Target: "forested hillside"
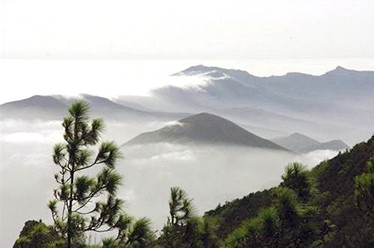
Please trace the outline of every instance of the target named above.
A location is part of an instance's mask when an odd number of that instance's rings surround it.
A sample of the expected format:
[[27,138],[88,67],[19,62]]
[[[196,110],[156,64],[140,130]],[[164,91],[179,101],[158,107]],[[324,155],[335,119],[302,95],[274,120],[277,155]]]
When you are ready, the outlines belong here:
[[[219,206],[214,210],[206,212],[205,217],[216,218],[220,224],[216,233],[225,240],[228,247],[243,247],[250,246],[251,240],[258,245],[274,247],[283,247],[279,242],[295,247],[303,247],[307,246],[318,247],[374,247],[374,222],[365,211],[358,209],[355,197],[355,178],[368,170],[367,165],[373,155],[374,147],[374,136],[370,140],[356,145],[350,150],[340,154],[332,159],[321,163],[309,172],[305,171],[310,189],[310,196],[304,200],[299,198],[288,201],[289,207],[288,212],[296,211],[294,223],[287,223],[291,226],[284,225],[291,220],[282,220],[280,214],[279,203],[285,200],[280,198],[279,190],[285,186],[288,170],[283,177],[284,182],[278,187],[260,192],[252,193],[245,197]],[[255,228],[262,229],[261,220],[271,229],[272,234],[265,234]],[[280,234],[288,229],[289,236],[280,237]],[[274,208],[277,213],[272,216],[267,211]],[[305,217],[305,213],[308,208],[313,210]],[[295,192],[301,189],[297,187],[291,187]],[[306,234],[302,234],[305,228],[309,229]]]

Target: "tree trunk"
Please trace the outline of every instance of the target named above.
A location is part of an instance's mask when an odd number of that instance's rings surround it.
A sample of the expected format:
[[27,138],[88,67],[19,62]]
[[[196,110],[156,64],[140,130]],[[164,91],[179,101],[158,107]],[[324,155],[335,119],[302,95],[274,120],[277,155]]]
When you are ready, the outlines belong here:
[[67,226],[68,230],[67,237],[68,244],[67,248],[71,248],[72,242],[72,230],[73,232],[71,225],[72,225],[71,220],[72,211],[73,199],[73,192],[74,174],[74,163],[72,166],[72,169],[70,173],[70,196],[68,208],[68,217]]

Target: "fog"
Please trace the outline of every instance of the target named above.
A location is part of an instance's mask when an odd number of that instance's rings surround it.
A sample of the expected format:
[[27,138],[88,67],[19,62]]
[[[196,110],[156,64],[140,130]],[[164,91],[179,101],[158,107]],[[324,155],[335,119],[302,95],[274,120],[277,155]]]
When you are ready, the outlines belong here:
[[[137,217],[145,216],[151,218],[155,230],[160,230],[166,221],[168,214],[168,203],[170,187],[179,186],[186,190],[192,199],[198,214],[202,214],[206,211],[214,208],[220,203],[245,196],[251,192],[271,187],[278,184],[285,165],[290,162],[297,161],[304,162],[311,167],[324,159],[334,156],[337,152],[327,151],[318,151],[303,155],[239,147],[207,146],[195,146],[191,147],[164,143],[150,145],[121,147],[124,158],[117,164],[117,169],[124,177],[124,184],[119,191],[119,196],[126,200],[126,212]],[[11,120],[1,121],[0,212],[0,247],[11,247],[17,238],[25,222],[32,219],[37,220],[41,219],[45,222],[51,224],[50,213],[46,205],[48,200],[52,198],[52,192],[55,185],[53,175],[58,169],[51,160],[53,144],[62,141],[62,128],[59,121],[51,121],[47,122],[37,121],[28,122]],[[155,129],[167,124],[160,122],[140,123],[136,125],[116,122],[109,122],[102,140],[114,140],[120,145],[141,132]],[[99,234],[97,240],[101,239]]]

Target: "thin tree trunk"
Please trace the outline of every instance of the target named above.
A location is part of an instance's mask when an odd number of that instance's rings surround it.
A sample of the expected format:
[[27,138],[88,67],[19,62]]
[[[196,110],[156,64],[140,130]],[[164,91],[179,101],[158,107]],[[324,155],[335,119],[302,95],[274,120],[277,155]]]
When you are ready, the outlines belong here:
[[74,174],[74,164],[72,164],[72,169],[70,173],[70,196],[68,208],[68,219],[67,223],[68,227],[68,233],[67,237],[68,241],[68,247],[66,248],[71,248],[72,242],[72,230],[73,232],[71,225],[72,225],[71,220],[72,211],[73,199],[73,192]]
[[73,137],[74,143],[72,151],[71,149],[72,154],[70,154],[70,158],[69,159],[71,163],[70,178],[70,192],[68,211],[68,247],[66,248],[71,248],[72,242],[72,238],[73,234],[71,219],[72,215],[73,199],[73,189],[75,168],[75,164],[77,145],[76,140],[77,142],[78,136],[78,126],[77,122],[78,120],[76,116],[75,115],[74,130],[74,139]]

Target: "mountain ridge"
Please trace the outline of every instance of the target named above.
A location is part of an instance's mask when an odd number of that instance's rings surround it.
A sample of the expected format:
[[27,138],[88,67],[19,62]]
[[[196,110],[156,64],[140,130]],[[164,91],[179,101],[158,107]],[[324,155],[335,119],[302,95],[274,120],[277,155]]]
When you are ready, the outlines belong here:
[[137,136],[124,144],[125,145],[134,145],[154,143],[161,143],[196,144],[215,144],[248,146],[252,147],[274,149],[276,150],[289,151],[284,148],[268,140],[262,138],[247,131],[233,122],[213,114],[205,113],[200,113],[182,119],[172,125],[166,126],[160,129],[151,132],[143,133]]
[[172,76],[188,75],[188,74],[192,75],[196,75],[200,73],[204,73],[212,71],[235,72],[251,76],[257,78],[261,78],[280,77],[285,76],[289,74],[296,74],[317,77],[322,76],[327,74],[338,73],[345,73],[349,72],[358,73],[374,73],[374,71],[368,70],[361,70],[351,69],[338,65],[333,69],[327,71],[321,74],[313,74],[301,72],[291,71],[284,74],[279,75],[261,76],[257,76],[248,72],[249,71],[238,69],[228,69],[223,67],[215,66],[208,66],[201,64],[197,65],[194,65],[187,68],[181,71],[172,74]]
[[333,140],[325,142],[320,142],[305,135],[296,132],[288,136],[272,139],[273,142],[292,151],[300,153],[306,153],[318,150],[334,150],[339,151],[344,150],[350,147],[341,140]]
[[133,120],[130,118],[153,119],[164,119],[171,120],[189,115],[186,113],[173,113],[158,111],[149,111],[137,109],[133,107],[118,103],[109,99],[104,97],[85,94],[80,94],[79,96],[69,97],[58,95],[36,95],[20,100],[8,102],[0,105],[0,118],[3,119],[7,118],[26,119],[61,119],[64,115],[69,105],[78,100],[84,100],[88,102],[94,114],[99,115],[105,118],[118,120],[125,119],[129,121]]

